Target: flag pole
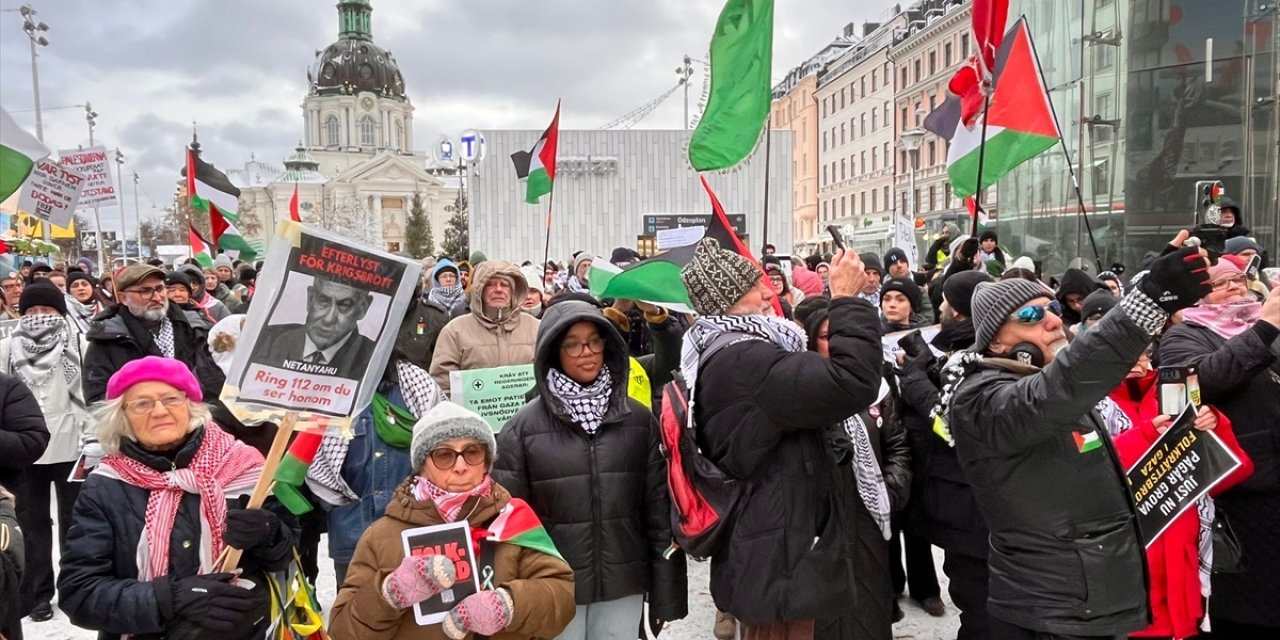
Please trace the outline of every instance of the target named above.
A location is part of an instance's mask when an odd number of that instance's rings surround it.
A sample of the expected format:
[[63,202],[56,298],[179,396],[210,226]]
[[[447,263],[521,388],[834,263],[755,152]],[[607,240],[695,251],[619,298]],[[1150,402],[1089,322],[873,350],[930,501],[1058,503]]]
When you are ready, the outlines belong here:
[[[1069,150],[1066,144],[1059,118],[1056,112],[1056,108],[1050,98],[1048,102],[1050,111],[1054,119],[1060,145],[1072,182],[1078,205],[1078,215],[1083,220],[1088,235],[1091,248],[1094,254],[1095,263],[1099,272],[1103,270],[1100,256],[1083,197],[1077,174],[1073,165]],[[1030,29],[1026,28],[1026,32],[1031,48],[1033,57],[1042,86],[1047,86],[1035,43]],[[1026,19],[1024,15],[1021,19],[1024,23]]]
[[545,271],[547,263],[549,262],[549,246],[551,234],[552,222],[552,216],[554,200],[554,180],[549,196],[546,219],[546,237],[544,245],[544,256],[540,268]]
[[988,81],[984,80],[982,90],[984,94],[984,105],[982,115],[983,120],[982,124],[977,165],[977,177],[974,194],[975,212],[972,216],[970,236],[976,238],[978,234],[978,215],[976,211],[981,208],[982,203],[981,194],[983,190],[982,181],[985,157],[985,146],[988,128],[988,117],[987,112],[990,106],[991,96],[993,89]]
[[762,227],[761,250],[763,255],[763,247],[768,244],[770,191],[771,140],[772,128],[772,114],[767,115],[767,125],[765,131],[765,155],[764,184],[764,197]]

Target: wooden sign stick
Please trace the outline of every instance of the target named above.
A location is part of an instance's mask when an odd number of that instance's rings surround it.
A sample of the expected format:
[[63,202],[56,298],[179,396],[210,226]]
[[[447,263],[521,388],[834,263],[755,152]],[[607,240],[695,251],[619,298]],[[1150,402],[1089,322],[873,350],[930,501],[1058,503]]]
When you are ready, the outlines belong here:
[[[269,494],[274,483],[274,475],[286,451],[298,417],[297,411],[290,411],[285,413],[264,462],[262,472],[255,485],[246,508],[251,509],[261,508]],[[230,572],[236,569],[244,551],[227,546],[223,550],[215,564],[215,572]]]

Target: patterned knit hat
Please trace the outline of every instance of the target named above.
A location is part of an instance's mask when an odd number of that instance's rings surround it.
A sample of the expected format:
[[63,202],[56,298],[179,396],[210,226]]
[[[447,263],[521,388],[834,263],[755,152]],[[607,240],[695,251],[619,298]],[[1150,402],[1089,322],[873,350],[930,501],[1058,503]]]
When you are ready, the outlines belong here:
[[759,268],[741,255],[721,248],[719,242],[713,238],[703,238],[695,247],[692,260],[681,271],[681,277],[688,291],[691,302],[696,311],[702,315],[720,315],[735,304],[760,282],[763,275]]
[[984,282],[977,285],[972,300],[972,318],[975,328],[975,341],[971,351],[984,352],[1011,314],[1029,302],[1038,298],[1046,298],[1053,299],[1054,293],[1041,284],[1021,279],[1012,279],[993,283]]
[[459,438],[469,438],[474,439],[487,446],[489,450],[487,467],[490,471],[497,454],[496,440],[490,427],[479,415],[461,406],[447,401],[439,403],[418,420],[414,426],[410,450],[412,468],[415,473],[421,469],[425,460],[431,452],[445,442]]

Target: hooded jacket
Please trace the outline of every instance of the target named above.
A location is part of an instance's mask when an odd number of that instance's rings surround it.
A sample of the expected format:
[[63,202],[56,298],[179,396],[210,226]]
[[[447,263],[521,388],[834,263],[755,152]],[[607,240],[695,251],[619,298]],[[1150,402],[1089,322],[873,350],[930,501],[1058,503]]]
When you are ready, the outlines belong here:
[[1072,326],[1082,321],[1081,315],[1067,304],[1067,295],[1073,293],[1086,297],[1094,291],[1108,288],[1104,284],[1080,269],[1069,268],[1062,275],[1056,296],[1057,301],[1062,305],[1062,320],[1067,327]]
[[[332,607],[328,629],[331,637],[368,640],[442,640],[446,638],[440,624],[418,626],[411,609],[400,610],[391,606],[382,595],[382,582],[403,560],[402,532],[410,529],[441,524],[443,520],[434,504],[421,502],[413,497],[411,477],[399,485],[386,509],[385,515],[373,523],[361,538],[343,584]],[[516,640],[556,637],[574,617],[572,572],[564,561],[541,552],[507,543],[499,543],[494,551],[492,584],[510,592],[514,606],[510,622],[505,629],[490,637],[494,640]],[[490,524],[511,500],[511,495],[499,483],[495,483],[489,496],[470,499],[467,520],[474,531]]]
[[[524,277],[516,266],[501,260],[488,260],[476,268],[470,290],[471,313],[452,319],[440,333],[429,371],[447,398],[450,392],[449,372],[532,363],[539,319],[521,311],[521,304],[528,290]],[[486,283],[495,276],[508,278],[514,283],[508,305],[500,310],[483,305],[483,294]]]
[[[43,454],[49,442],[50,437],[41,408],[31,391],[16,375],[0,374],[0,451],[5,452],[0,458],[0,486],[15,487],[20,482],[25,468],[35,463]],[[6,621],[0,618],[0,624]]]
[[[1132,500],[1118,457],[1095,406],[1122,381],[1152,339],[1120,306],[1041,370],[1001,358],[985,358],[956,388],[947,416],[959,459],[990,531],[988,611],[993,617],[1029,630],[1058,635],[1103,636],[1126,634],[1149,626],[1147,566]],[[1099,448],[1081,447],[1086,438],[1098,440]]]
[[[535,359],[536,397],[519,411],[501,430],[493,477],[516,497],[525,498],[542,520],[551,537],[574,570],[577,604],[584,605],[647,593],[653,614],[664,620],[682,619],[687,612],[687,580],[683,553],[662,559],[672,537],[665,461],[660,452],[657,420],[642,404],[628,397],[626,384],[630,363],[625,340],[599,309],[585,302],[572,300],[549,306],[540,325]],[[613,382],[609,406],[595,435],[587,434],[548,387],[547,374],[559,365],[560,344],[572,325],[584,321],[593,323],[606,342],[604,357]]]

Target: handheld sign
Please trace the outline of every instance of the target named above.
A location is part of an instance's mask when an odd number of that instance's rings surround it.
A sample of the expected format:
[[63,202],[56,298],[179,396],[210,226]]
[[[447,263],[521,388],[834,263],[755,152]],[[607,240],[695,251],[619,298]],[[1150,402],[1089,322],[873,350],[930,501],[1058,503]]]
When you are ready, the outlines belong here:
[[1243,462],[1211,431],[1199,431],[1193,427],[1197,408],[1189,403],[1169,429],[1163,433],[1126,473],[1129,487],[1137,511],[1139,528],[1147,547],[1151,546],[1168,527],[1210,490],[1240,466]]
[[402,532],[402,541],[405,555],[428,557],[435,555],[444,555],[453,562],[457,579],[453,586],[437,595],[414,605],[415,622],[419,625],[428,625],[442,622],[449,611],[464,599],[480,590],[469,524],[465,521],[409,529]]
[[451,395],[452,401],[480,415],[495,433],[500,431],[502,427],[525,403],[525,396],[535,385],[533,365],[514,365],[503,367],[457,371],[450,373]]
[[283,221],[270,246],[254,300],[234,356],[222,399],[253,406],[342,418],[356,414],[368,405],[392,350],[422,268],[418,262],[352,244],[348,239],[292,221]]

